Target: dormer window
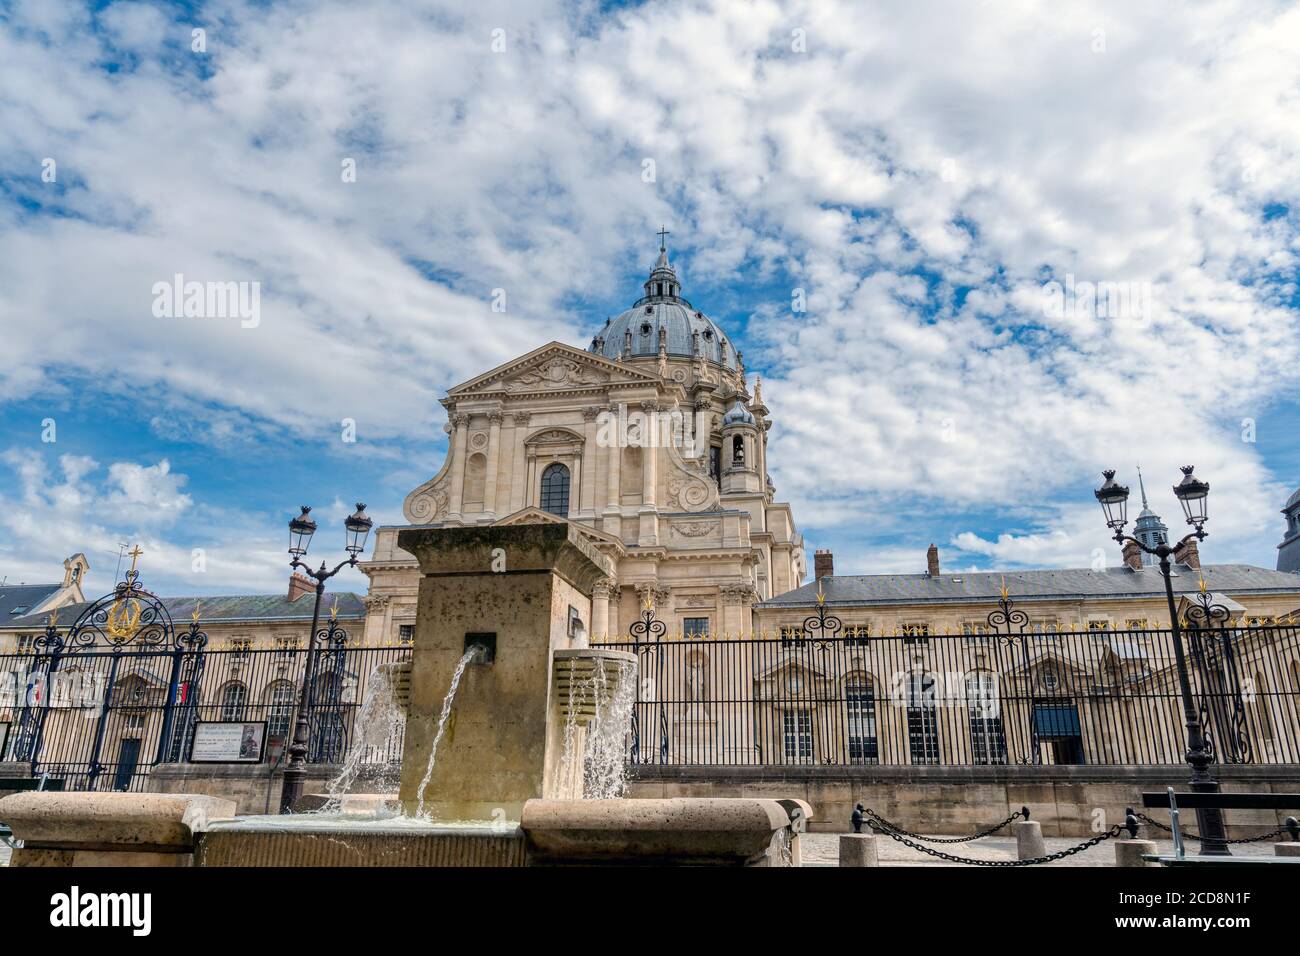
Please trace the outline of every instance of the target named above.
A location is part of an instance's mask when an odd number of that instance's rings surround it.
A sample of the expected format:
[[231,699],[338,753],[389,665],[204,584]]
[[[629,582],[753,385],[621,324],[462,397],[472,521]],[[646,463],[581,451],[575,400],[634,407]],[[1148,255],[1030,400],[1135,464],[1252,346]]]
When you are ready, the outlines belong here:
[[712,340],[713,336],[712,330],[708,329],[705,329],[702,334],[706,340]]
[[19,615],[24,613],[29,610],[30,605],[18,605],[11,610],[11,615]]
[[641,324],[640,331],[642,335],[649,335],[652,331],[652,325],[648,322]]

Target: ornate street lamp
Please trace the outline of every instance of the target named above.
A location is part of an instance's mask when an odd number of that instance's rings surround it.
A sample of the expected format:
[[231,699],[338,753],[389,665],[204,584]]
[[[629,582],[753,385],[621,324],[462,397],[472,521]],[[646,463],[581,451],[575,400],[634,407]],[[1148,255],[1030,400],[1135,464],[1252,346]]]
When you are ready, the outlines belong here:
[[[1129,489],[1114,482],[1114,470],[1103,471],[1105,483],[1094,492],[1105,513],[1107,525],[1114,533],[1113,537],[1121,546],[1132,543],[1146,553],[1158,557],[1169,609],[1176,666],[1182,699],[1187,736],[1186,762],[1191,766],[1190,786],[1194,792],[1217,793],[1220,786],[1208,770],[1213,760],[1193,697],[1179,619],[1172,586],[1170,557],[1194,538],[1204,540],[1209,484],[1193,477],[1193,466],[1182,466],[1183,478],[1173,489],[1193,530],[1174,545],[1159,543],[1153,548],[1122,532],[1126,522],[1126,505]],[[1203,855],[1229,855],[1221,810],[1212,808],[1197,810]]]
[[326,581],[345,567],[355,566],[374,522],[364,514],[365,504],[357,502],[357,511],[344,520],[346,539],[345,549],[350,556],[330,570],[323,560],[318,570],[313,570],[300,559],[306,554],[317,525],[309,516],[311,508],[303,505],[300,514],[289,521],[291,567],[302,572],[315,581],[315,597],[312,622],[308,643],[308,651],[299,698],[296,720],[284,771],[279,813],[289,813],[302,795],[306,773],[306,756],[309,750],[310,724],[309,712],[310,684],[314,671],[321,604]]

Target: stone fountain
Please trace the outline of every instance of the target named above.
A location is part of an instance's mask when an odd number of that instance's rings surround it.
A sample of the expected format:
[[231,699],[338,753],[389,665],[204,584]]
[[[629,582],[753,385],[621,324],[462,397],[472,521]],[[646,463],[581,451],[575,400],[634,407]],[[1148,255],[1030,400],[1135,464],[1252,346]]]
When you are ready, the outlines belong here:
[[[812,816],[806,804],[772,799],[591,799],[591,733],[615,734],[618,767],[626,723],[618,724],[616,700],[634,690],[636,659],[632,653],[588,648],[575,621],[590,621],[592,586],[614,569],[571,525],[557,523],[469,528],[413,528],[400,532],[399,545],[417,558],[422,571],[411,670],[386,683],[400,688],[408,711],[397,807],[391,815],[316,813],[211,820],[221,812],[207,800],[201,829],[191,831],[197,865],[492,865],[637,864],[789,865],[798,858],[794,826]],[[48,817],[56,799],[60,816],[95,817],[95,800],[136,797],[129,794],[23,794],[0,801],[0,815],[21,838],[26,813]]]

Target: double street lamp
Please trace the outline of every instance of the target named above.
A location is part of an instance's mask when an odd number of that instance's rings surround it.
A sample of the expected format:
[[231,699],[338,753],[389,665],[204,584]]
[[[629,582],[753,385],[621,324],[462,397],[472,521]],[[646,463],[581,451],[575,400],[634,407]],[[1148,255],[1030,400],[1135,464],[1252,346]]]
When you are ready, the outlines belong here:
[[324,560],[316,571],[301,560],[307,552],[311,539],[317,528],[316,522],[310,517],[311,507],[301,506],[301,514],[289,521],[291,567],[302,572],[315,581],[315,598],[312,623],[308,639],[308,651],[299,698],[295,724],[284,771],[279,813],[289,813],[301,797],[306,777],[306,756],[308,752],[310,733],[310,687],[315,668],[316,649],[321,605],[326,581],[345,567],[355,566],[374,522],[364,514],[365,504],[357,503],[357,511],[344,520],[346,536],[345,549],[350,556],[330,570]]
[[[1161,541],[1152,547],[1133,537],[1124,534],[1129,488],[1114,482],[1115,470],[1104,470],[1105,483],[1094,493],[1104,510],[1107,526],[1114,532],[1113,537],[1122,546],[1132,544],[1158,559],[1169,609],[1176,666],[1182,700],[1187,736],[1186,762],[1191,766],[1190,786],[1194,792],[1217,793],[1220,786],[1209,771],[1213,759],[1193,696],[1171,577],[1171,557],[1193,539],[1204,540],[1209,484],[1193,476],[1194,466],[1182,466],[1183,478],[1173,489],[1193,530],[1173,546]],[[1197,809],[1203,855],[1228,855],[1226,836],[1220,809]]]

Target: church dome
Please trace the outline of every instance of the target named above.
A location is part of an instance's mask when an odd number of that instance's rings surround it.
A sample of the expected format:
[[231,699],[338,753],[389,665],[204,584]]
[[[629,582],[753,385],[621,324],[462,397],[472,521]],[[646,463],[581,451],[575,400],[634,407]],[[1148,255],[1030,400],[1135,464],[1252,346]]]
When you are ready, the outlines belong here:
[[752,414],[741,401],[737,400],[726,413],[722,422],[723,427],[736,424],[742,424],[756,426],[756,421]]
[[708,361],[734,371],[738,368],[736,350],[716,324],[680,295],[680,284],[661,242],[659,257],[644,286],[646,294],[625,311],[607,321],[591,342],[588,351],[618,361],[630,341],[631,358],[654,358],[658,356],[661,329],[664,334],[666,351],[669,356],[693,358],[697,350]]

